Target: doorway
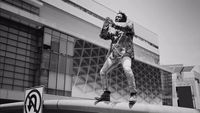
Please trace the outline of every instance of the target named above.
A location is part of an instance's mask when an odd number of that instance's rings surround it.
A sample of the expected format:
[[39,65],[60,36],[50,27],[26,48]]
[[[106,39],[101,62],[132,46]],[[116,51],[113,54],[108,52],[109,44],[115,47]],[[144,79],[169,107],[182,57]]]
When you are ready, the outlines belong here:
[[191,88],[190,86],[183,86],[179,87],[176,87],[177,95],[178,99],[177,102],[179,107],[181,107],[194,108],[193,103],[192,95]]

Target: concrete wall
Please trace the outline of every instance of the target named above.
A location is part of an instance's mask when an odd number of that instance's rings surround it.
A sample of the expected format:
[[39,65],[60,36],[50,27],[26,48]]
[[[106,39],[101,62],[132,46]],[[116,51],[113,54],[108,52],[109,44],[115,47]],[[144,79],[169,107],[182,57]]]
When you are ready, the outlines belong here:
[[[81,10],[62,1],[55,1],[43,0],[44,2],[57,8],[59,8],[55,10],[52,12],[49,10],[45,10],[42,6],[42,11],[46,11],[51,13],[47,13],[43,14],[41,11],[41,17],[45,18],[47,20],[51,21],[55,23],[57,27],[59,27],[62,29],[76,33],[82,36],[79,38],[83,38],[85,40],[89,41],[102,47],[109,48],[109,41],[105,41],[99,38],[100,27],[101,28],[103,24],[103,21],[92,16]],[[72,1],[76,3],[87,9],[103,17],[109,17],[113,19],[116,14],[116,12],[114,12],[110,9],[103,6],[91,0],[81,1],[74,0]],[[158,46],[158,38],[157,34],[154,33],[147,29],[146,29],[137,23],[134,22],[134,27],[136,35],[140,36],[142,38]],[[135,39],[134,38],[134,43],[154,53],[159,54],[159,50],[153,47],[147,43],[143,41]],[[77,29],[75,26],[79,25],[81,29]],[[61,22],[66,22],[66,20],[68,20],[67,24]],[[93,28],[87,26],[90,26],[93,25]],[[95,35],[91,35],[92,32]],[[83,23],[88,23],[83,25]],[[94,29],[98,30],[96,31],[96,33]],[[73,17],[69,17],[72,16],[73,14]]]
[[177,78],[178,74],[176,73],[175,73],[172,75],[173,79],[172,77],[173,95],[173,106],[178,106],[177,100],[178,100],[176,89],[176,87],[185,86],[189,86],[191,87],[191,91],[193,96],[192,99],[193,97],[193,102],[194,108],[199,109],[200,109],[200,96],[199,92],[200,88],[199,86],[200,86],[198,81],[200,81],[195,78],[193,71],[189,72],[184,72],[182,73],[183,79],[179,80]]

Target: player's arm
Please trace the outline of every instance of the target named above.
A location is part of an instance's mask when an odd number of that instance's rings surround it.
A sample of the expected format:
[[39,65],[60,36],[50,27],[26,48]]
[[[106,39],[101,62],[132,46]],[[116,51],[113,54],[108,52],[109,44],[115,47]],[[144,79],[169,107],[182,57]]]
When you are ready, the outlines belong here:
[[134,30],[133,23],[129,21],[130,22],[127,22],[124,26],[120,26],[115,24],[112,24],[112,28],[113,26],[114,28],[122,31],[129,32],[133,34],[134,34]]
[[103,26],[99,35],[102,39],[107,40],[113,40],[113,36],[115,35],[115,31],[112,27],[111,25],[113,24],[112,18],[111,20],[109,17],[107,17],[104,22]]

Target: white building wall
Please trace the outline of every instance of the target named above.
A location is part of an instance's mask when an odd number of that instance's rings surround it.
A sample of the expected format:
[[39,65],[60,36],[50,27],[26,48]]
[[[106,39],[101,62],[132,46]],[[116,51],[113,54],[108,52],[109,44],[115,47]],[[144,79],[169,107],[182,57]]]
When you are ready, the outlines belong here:
[[98,45],[102,47],[108,48],[109,46],[109,42],[107,41],[102,40],[99,36],[100,32],[100,28],[96,26],[92,25],[94,24],[89,23],[84,20],[77,17],[73,16],[70,14],[62,11],[58,9],[48,5],[44,4],[45,6],[41,8],[41,11],[40,16],[44,19],[49,21],[50,23],[54,23],[55,25],[55,29],[58,29],[65,32],[72,34],[73,36],[77,36],[77,38],[81,38],[82,39]]
[[111,17],[113,20],[113,18],[116,14],[116,12],[115,12],[107,7],[106,7],[102,5],[97,2],[96,2],[93,0],[81,0],[83,1],[77,0],[70,0],[72,1],[77,4],[78,4],[83,7],[99,15],[100,15],[105,18],[106,17]]
[[195,70],[197,69],[195,68],[199,66],[196,66],[189,72],[182,72],[181,76],[182,74],[183,79],[178,80],[177,78],[178,74],[179,73],[176,73],[172,74],[172,82],[173,86],[172,84],[173,90],[173,106],[178,106],[177,100],[178,100],[176,89],[176,87],[185,86],[189,86],[191,87],[191,91],[193,96],[192,99],[193,97],[193,104],[196,109],[200,109],[200,96],[199,92],[200,88],[200,83],[198,82],[200,79],[197,77],[195,77],[194,69]]
[[176,89],[177,83],[176,85],[177,78],[177,74],[175,73],[176,74],[172,74],[172,100],[173,104],[172,105],[174,106],[178,106],[177,99],[178,101],[177,92],[176,94]]
[[158,55],[159,55],[159,50],[158,49],[154,47],[149,45],[149,44],[144,42],[144,41],[139,40],[141,39],[135,38],[133,40],[134,44],[136,44],[154,53]]
[[[68,15],[67,13],[68,13],[78,18],[74,18],[76,19],[80,18],[79,19],[84,21],[87,23],[93,24],[95,29],[95,27],[99,30],[98,33],[94,32],[94,33],[98,34],[92,38],[94,38],[98,41],[94,41],[90,38],[92,37],[87,37],[87,35],[84,35],[85,32],[86,34],[89,32],[93,32],[93,30],[89,29],[84,29],[88,31],[84,32],[79,32],[79,30],[80,29],[76,29],[77,31],[75,31],[70,28],[62,27],[67,24],[63,23],[60,27],[59,23],[55,23],[58,24],[60,28],[61,27],[64,28],[69,31],[71,30],[72,32],[79,33],[83,33],[83,34],[78,34],[81,35],[84,39],[85,40],[90,40],[94,43],[101,46],[102,47],[109,48],[109,44],[108,41],[101,41],[103,40],[98,37],[101,26],[102,28],[103,22],[103,21],[94,17],[71,5],[60,0],[55,1],[43,0],[45,2],[63,11],[68,12],[63,15],[63,18],[65,18],[65,14]],[[116,12],[112,11],[112,10],[101,5],[91,0],[77,1],[79,0],[72,0],[72,1],[93,12],[103,17],[109,17],[113,19],[115,18]],[[158,36],[154,33],[147,29],[146,29],[137,23],[134,22],[134,27],[136,35],[137,35],[146,40],[158,46]],[[135,43],[148,50],[154,53],[159,55],[159,51],[158,49],[151,46],[147,43],[143,41],[135,39],[134,42]],[[75,24],[80,24],[78,23],[74,23],[69,20],[69,22],[67,25],[71,27],[69,24],[74,24],[72,27],[73,29],[73,26],[77,26]],[[47,13],[50,17],[58,13],[51,13]],[[61,20],[58,22],[62,21],[62,19],[56,18],[56,19]],[[65,21],[67,19],[66,17]]]
[[102,26],[103,22],[104,21],[102,21],[97,18],[90,15],[75,7],[61,0],[41,0],[44,2],[57,8],[63,11],[71,14],[72,15],[82,19],[89,22],[90,23],[91,23],[100,28]]
[[[115,18],[117,12],[113,11],[114,10],[107,8],[109,7],[103,6],[104,5],[98,3],[98,2],[93,1],[95,0],[81,0],[83,1],[77,0],[70,0],[72,1],[77,4],[78,4],[83,7],[99,15],[100,15],[105,18],[105,17],[109,17],[113,19],[114,19],[114,16]],[[150,42],[158,46],[158,39],[157,34],[154,33],[147,29],[135,22],[134,21],[134,26],[136,35],[137,35]]]
[[134,27],[136,35],[137,35],[146,40],[152,43],[157,46],[159,46],[158,39],[158,35],[149,30],[145,28],[139,24],[138,23],[134,23]]

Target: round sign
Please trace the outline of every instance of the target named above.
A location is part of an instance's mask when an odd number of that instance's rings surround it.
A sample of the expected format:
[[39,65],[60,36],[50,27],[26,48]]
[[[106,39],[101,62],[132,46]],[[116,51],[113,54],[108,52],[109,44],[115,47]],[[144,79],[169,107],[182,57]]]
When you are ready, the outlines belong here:
[[39,113],[41,108],[42,102],[41,94],[40,93],[37,89],[34,89],[30,91],[27,95],[25,99],[24,105],[25,111],[25,113]]

